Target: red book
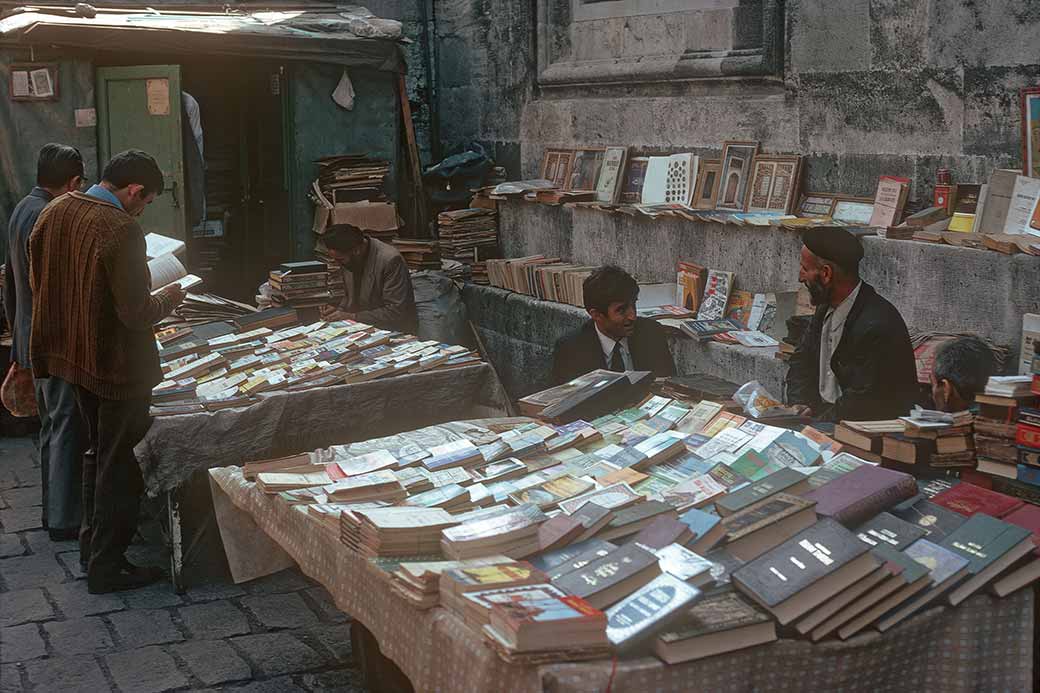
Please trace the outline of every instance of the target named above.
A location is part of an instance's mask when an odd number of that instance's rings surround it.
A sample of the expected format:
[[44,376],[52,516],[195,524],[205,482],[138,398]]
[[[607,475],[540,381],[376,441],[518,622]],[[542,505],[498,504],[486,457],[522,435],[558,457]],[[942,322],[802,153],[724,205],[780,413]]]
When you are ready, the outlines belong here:
[[1040,506],[1036,506],[1031,504],[1025,504],[1018,509],[1013,511],[1002,519],[1006,522],[1023,528],[1032,532],[1033,536],[1033,540],[1037,547],[1034,553],[1040,557]]
[[963,515],[969,517],[981,512],[994,518],[1002,518],[1023,506],[1025,501],[990,490],[979,487],[969,483],[962,482],[956,486],[934,496],[931,502]]
[[1021,422],[1017,423],[1016,438],[1016,444],[1031,448],[1040,448],[1040,427],[1034,426]]
[[831,517],[848,526],[856,526],[897,504],[915,495],[918,489],[913,476],[902,472],[869,465],[863,465],[826,483],[802,496],[805,500],[817,502],[815,512],[822,517]]
[[325,466],[325,470],[332,482],[335,482],[347,478],[347,476],[340,467],[338,463],[330,463]]

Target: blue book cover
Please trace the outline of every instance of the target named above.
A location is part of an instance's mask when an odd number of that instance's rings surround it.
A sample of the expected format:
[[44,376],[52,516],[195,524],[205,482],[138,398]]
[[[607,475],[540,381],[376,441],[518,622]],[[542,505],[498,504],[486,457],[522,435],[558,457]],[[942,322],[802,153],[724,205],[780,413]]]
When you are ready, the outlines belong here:
[[1017,464],[1017,481],[1037,486],[1040,486],[1040,468],[1030,466],[1021,464]]
[[688,526],[694,534],[696,539],[703,537],[715,527],[722,519],[717,516],[699,509],[690,509],[678,519]]
[[768,446],[761,453],[766,459],[775,464],[786,467],[795,466],[815,466],[820,458],[819,449],[810,441],[792,431],[787,431],[779,436]]
[[928,568],[932,586],[942,583],[961,570],[969,563],[967,559],[926,539],[919,539],[904,550],[905,554],[914,560]]

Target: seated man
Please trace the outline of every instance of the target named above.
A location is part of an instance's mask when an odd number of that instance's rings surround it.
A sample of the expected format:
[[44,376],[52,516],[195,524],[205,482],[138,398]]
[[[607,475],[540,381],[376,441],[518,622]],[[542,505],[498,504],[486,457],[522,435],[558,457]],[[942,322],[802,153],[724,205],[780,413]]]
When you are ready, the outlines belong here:
[[582,282],[585,307],[591,318],[576,332],[562,339],[556,344],[554,354],[553,383],[561,384],[593,370],[604,368],[616,371],[634,370],[651,371],[656,378],[673,375],[675,370],[664,329],[653,320],[636,317],[636,303],[639,291],[637,283],[627,272],[616,266],[602,266]]
[[937,410],[948,412],[960,412],[968,409],[973,405],[976,394],[983,392],[987,383],[995,368],[995,361],[992,351],[982,340],[976,337],[963,337],[948,341],[941,345],[936,352],[931,378],[933,402]]
[[365,236],[359,228],[345,223],[329,226],[322,238],[328,254],[342,267],[346,295],[338,308],[325,311],[323,315],[325,320],[352,319],[388,330],[416,334],[418,322],[413,290],[408,267],[398,250],[391,245]]
[[859,277],[859,264],[864,252],[860,241],[844,229],[828,228],[809,230],[803,235],[799,279],[809,290],[812,304],[817,307],[809,328],[791,359],[786,383],[788,404],[798,405],[801,413],[824,421],[889,419],[908,414],[918,398],[914,353],[905,323],[896,308]]

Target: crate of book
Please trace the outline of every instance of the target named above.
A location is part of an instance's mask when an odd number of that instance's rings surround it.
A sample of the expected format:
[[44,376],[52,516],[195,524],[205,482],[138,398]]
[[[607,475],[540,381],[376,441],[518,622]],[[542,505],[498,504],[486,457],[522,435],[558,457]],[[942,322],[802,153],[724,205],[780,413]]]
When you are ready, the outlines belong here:
[[915,412],[906,422],[844,422],[831,438],[811,428],[799,433],[745,419],[714,404],[647,394],[640,402],[589,421],[553,424],[521,419],[499,420],[478,431],[427,447],[372,450],[355,455],[342,446],[246,465],[243,473],[276,502],[305,506],[327,532],[338,533],[341,550],[369,559],[402,600],[418,609],[446,607],[507,662],[530,664],[599,658],[641,647],[670,664],[699,659],[774,641],[780,632],[813,642],[889,630],[935,603],[956,606],[983,589],[1003,597],[1040,579],[1040,514],[1020,499],[949,477],[917,482],[903,467],[886,468],[848,452],[856,448],[885,454],[886,436],[909,431],[937,446],[942,438],[965,438],[970,415]]
[[295,308],[303,308],[330,305],[343,298],[344,292],[342,281],[332,278],[328,267],[324,262],[312,261],[284,263],[269,273],[269,282],[272,292],[272,301],[275,306],[289,306]]

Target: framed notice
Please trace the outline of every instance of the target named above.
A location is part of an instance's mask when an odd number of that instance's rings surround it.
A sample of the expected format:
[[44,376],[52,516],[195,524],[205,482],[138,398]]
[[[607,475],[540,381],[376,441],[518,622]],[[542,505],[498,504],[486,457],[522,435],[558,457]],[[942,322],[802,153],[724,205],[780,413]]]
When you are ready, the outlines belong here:
[[792,209],[798,186],[801,162],[801,157],[796,155],[789,156],[756,156],[753,162],[752,176],[747,208],[748,212],[772,212],[787,215]]
[[801,217],[831,217],[839,195],[828,193],[807,193],[801,200],[797,214]]
[[565,189],[569,181],[575,154],[574,150],[554,149],[548,149],[544,154],[541,173],[541,178],[552,182],[556,188]]
[[59,67],[57,63],[12,63],[10,67],[9,88],[9,96],[12,101],[54,101],[59,99],[58,82]]
[[722,171],[716,209],[727,211],[744,212],[750,183],[753,160],[758,153],[759,142],[746,142],[728,141],[724,143],[722,162]]
[[715,208],[718,196],[722,164],[721,160],[701,160],[692,201],[692,206],[699,210],[711,210]]
[[1030,87],[1021,90],[1021,115],[1022,129],[1023,175],[1040,178],[1040,87]]
[[839,196],[836,200],[832,215],[833,219],[852,226],[868,226],[873,213],[875,201],[871,198],[861,198],[846,196]]
[[581,191],[596,190],[600,172],[602,168],[606,149],[602,148],[577,149],[572,159],[568,184],[564,187],[568,190]]

